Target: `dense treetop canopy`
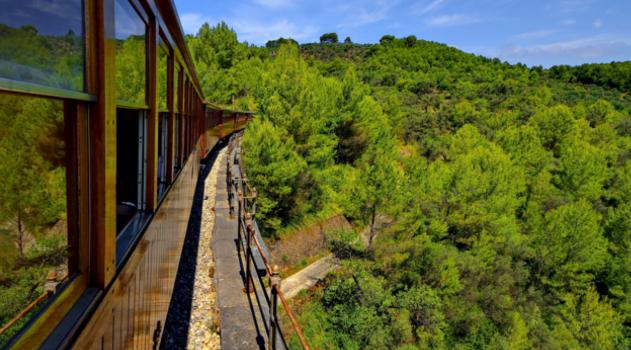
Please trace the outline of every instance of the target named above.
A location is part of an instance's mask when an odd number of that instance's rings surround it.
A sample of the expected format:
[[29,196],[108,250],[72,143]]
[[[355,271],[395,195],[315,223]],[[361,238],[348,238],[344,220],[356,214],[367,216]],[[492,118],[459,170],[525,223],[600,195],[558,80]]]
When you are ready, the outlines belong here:
[[343,214],[361,231],[367,225],[370,238],[365,246],[354,232],[331,240],[333,252],[344,252],[341,268],[303,298],[299,313],[308,338],[315,348],[374,349],[456,348],[461,349],[574,349],[578,348],[627,349],[631,340],[631,111],[629,62],[545,69],[504,63],[410,36],[401,40],[386,34],[377,45],[358,45],[348,42],[298,45],[285,38],[259,49],[240,42],[224,23],[214,27],[204,26],[188,40],[208,99],[227,104],[235,97],[235,107],[258,111],[257,120],[249,125],[243,140],[244,163],[260,195],[260,217],[265,234],[275,239],[283,236],[285,226],[316,216]]
[[337,33],[331,32],[333,33],[326,33],[320,36],[320,43],[337,43],[339,42]]

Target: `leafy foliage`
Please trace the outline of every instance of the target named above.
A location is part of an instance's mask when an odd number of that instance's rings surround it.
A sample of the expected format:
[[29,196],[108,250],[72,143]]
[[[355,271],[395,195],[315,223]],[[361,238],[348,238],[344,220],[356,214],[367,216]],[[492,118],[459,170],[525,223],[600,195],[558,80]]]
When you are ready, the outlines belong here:
[[[63,104],[59,101],[36,98],[27,98],[4,94],[0,96],[0,122],[4,126],[0,134],[0,224],[0,323],[4,325],[42,293],[47,273],[52,270],[61,270],[65,269],[67,240],[65,231],[66,209],[66,183]],[[0,345],[4,345],[29,319],[28,315],[0,336]]]
[[320,36],[320,43],[338,43],[339,41],[337,33],[331,32],[333,33],[326,33]]
[[[572,68],[543,68],[511,65],[410,36],[401,40],[386,34],[378,44],[303,44],[280,40],[261,50],[241,43],[221,25],[213,28],[206,26],[188,42],[196,53],[199,71],[217,77],[202,83],[210,98],[224,104],[233,99],[258,111],[257,121],[248,126],[242,147],[249,175],[262,197],[262,221],[271,236],[282,226],[321,213],[343,213],[361,233],[367,227],[369,245],[359,244],[355,233],[343,232],[332,238],[333,249],[343,260],[342,267],[306,296],[299,313],[306,333],[314,348],[379,349],[449,348],[464,349],[590,348],[623,349],[631,345],[630,269],[631,221],[631,97],[615,89],[627,87],[626,63]],[[224,67],[218,58],[202,58],[221,52],[232,54]],[[224,48],[215,42],[229,36]],[[375,225],[378,217],[388,224]]]
[[0,76],[12,79],[60,88],[83,91],[84,85],[83,73],[84,69],[84,43],[81,35],[76,34],[71,30],[65,35],[58,36],[40,34],[35,26],[28,25],[18,28],[13,28],[0,22],[0,57],[2,57],[2,65],[0,65]]

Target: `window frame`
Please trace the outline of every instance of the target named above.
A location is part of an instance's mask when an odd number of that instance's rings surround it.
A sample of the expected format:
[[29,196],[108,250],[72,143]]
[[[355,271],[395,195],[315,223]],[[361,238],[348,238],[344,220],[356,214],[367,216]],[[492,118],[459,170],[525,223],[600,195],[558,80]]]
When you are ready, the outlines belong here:
[[[114,7],[117,1],[127,2],[138,17],[144,24],[145,31],[144,36],[144,56],[145,60],[144,79],[145,84],[144,91],[144,102],[130,101],[119,99],[117,95],[116,98],[116,107],[121,107],[129,109],[149,109],[149,105],[148,102],[150,98],[149,94],[151,81],[149,81],[150,75],[150,66],[151,53],[150,46],[151,42],[150,38],[151,30],[151,25],[149,16],[141,4],[136,0],[107,0],[111,1]],[[111,15],[113,24],[113,30],[115,30],[116,22],[114,11]],[[116,72],[115,63],[114,61],[114,72]],[[116,95],[119,93],[115,90]],[[115,55],[117,54],[115,49]]]
[[29,347],[41,340],[40,333],[50,333],[58,325],[45,322],[50,316],[68,312],[88,287],[90,275],[89,222],[89,209],[90,205],[89,190],[90,183],[89,176],[90,169],[89,164],[89,107],[84,101],[72,100],[56,97],[42,96],[35,93],[25,93],[21,91],[7,91],[1,90],[0,94],[12,94],[29,98],[41,98],[59,100],[63,103],[64,125],[64,144],[66,155],[66,196],[67,230],[66,228],[68,259],[68,274],[65,279],[58,284],[56,293],[48,298],[29,319],[26,324],[4,345],[8,347],[23,346]]
[[[153,207],[146,204],[150,201],[149,194],[151,190],[148,167],[152,165],[149,158],[151,137],[150,138],[151,101],[155,99],[155,88],[153,88],[157,80],[155,76],[156,43],[152,42],[155,37],[154,31],[155,21],[150,18],[142,4],[137,0],[108,0],[113,3],[119,1],[128,3],[145,26],[144,41],[145,72],[144,103],[132,102],[121,100],[116,96],[116,119],[121,108],[130,111],[136,111],[139,124],[138,147],[138,167],[137,174],[138,208],[130,220],[120,230],[116,229],[114,249],[115,255],[115,265],[117,270],[121,268],[129,255],[133,252],[136,243],[145,230],[152,216]],[[115,221],[118,222],[118,207],[115,211]],[[116,24],[116,17],[112,14],[112,20],[114,27]],[[118,159],[119,150],[116,149],[116,159]],[[117,177],[120,169],[116,169]],[[120,203],[116,199],[116,207]]]
[[[136,180],[136,210],[129,220],[118,230],[118,223],[119,217],[118,208],[119,202],[117,197],[117,214],[116,218],[117,222],[116,239],[116,262],[119,267],[132,250],[135,242],[142,233],[149,222],[152,214],[147,210],[147,204],[148,180],[147,173],[148,149],[147,145],[148,135],[148,120],[147,111],[138,109],[117,108],[117,112],[121,109],[125,110],[129,113],[135,113],[138,124],[138,129],[136,143]],[[121,118],[133,118],[130,116],[121,116]],[[120,169],[117,169],[117,179],[119,174]],[[119,158],[117,153],[117,164]],[[117,134],[117,144],[119,142]]]
[[0,77],[0,92],[14,93],[18,93],[26,95],[55,98],[94,102],[97,98],[92,94],[88,93],[88,81],[89,77],[87,68],[88,64],[88,27],[88,14],[90,7],[88,3],[91,0],[81,0],[81,8],[80,12],[82,16],[83,53],[82,62],[82,86],[81,90],[74,90],[42,84],[35,82],[20,81],[16,79],[4,77]]
[[[168,158],[169,134],[169,112],[158,112],[158,144],[157,181],[158,201],[160,202],[165,196],[170,183],[168,180],[167,170],[169,166]],[[162,162],[159,161],[162,155]]]

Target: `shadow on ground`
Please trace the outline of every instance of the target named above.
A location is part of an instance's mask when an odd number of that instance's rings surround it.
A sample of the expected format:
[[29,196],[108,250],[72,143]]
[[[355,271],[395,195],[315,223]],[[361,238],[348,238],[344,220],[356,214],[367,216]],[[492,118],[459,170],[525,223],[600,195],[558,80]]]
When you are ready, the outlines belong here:
[[166,322],[162,336],[161,349],[186,349],[191,313],[194,284],[201,222],[201,215],[205,195],[204,190],[206,180],[213,166],[217,166],[215,162],[220,150],[226,145],[222,139],[213,149],[205,160],[201,161],[204,167],[200,172],[196,187],[194,199],[185,239],[182,250],[187,254],[182,254],[180,260]]

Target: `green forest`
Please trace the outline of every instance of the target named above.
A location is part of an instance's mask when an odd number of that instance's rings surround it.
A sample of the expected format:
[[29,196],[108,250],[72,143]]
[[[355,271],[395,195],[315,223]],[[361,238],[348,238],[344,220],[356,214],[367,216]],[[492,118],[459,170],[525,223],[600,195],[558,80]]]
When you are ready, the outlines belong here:
[[[4,325],[44,292],[44,283],[49,272],[56,271],[60,279],[67,271],[66,176],[65,159],[63,102],[55,100],[0,94],[0,123],[3,127],[0,131],[0,203],[0,325]],[[0,336],[0,348],[37,312],[37,307]]]
[[[313,349],[628,349],[631,344],[631,98],[627,93],[631,84],[631,62],[543,69],[472,55],[439,43],[384,35],[379,44],[357,45],[348,38],[341,43],[329,33],[320,43],[299,45],[284,37],[260,48],[241,42],[225,22],[215,26],[203,25],[197,34],[187,38],[206,97],[211,101],[257,111],[256,119],[248,125],[241,145],[248,176],[259,192],[258,217],[268,239],[282,239],[287,227],[319,217],[343,214],[358,232],[340,232],[330,237],[331,250],[342,259],[342,267],[293,303],[299,320]],[[370,227],[367,245],[357,236],[363,227]]]
[[13,28],[0,22],[0,72],[0,76],[15,80],[59,88],[80,91],[84,91],[84,79],[83,75],[84,63],[84,44],[81,33],[75,33],[71,30],[62,36],[40,34],[34,25],[26,25],[19,28]]
[[[44,285],[50,272],[55,272],[57,280],[64,279],[68,272],[66,192],[66,162],[64,110],[63,101],[59,100],[2,93],[0,99],[0,186],[0,327],[4,326],[31,303],[44,293]],[[83,91],[84,45],[81,32],[77,35],[71,30],[62,36],[40,34],[34,25],[26,25],[16,29],[0,22],[0,76],[13,80],[69,90]],[[4,346],[46,303],[47,297],[0,335],[0,347]]]

